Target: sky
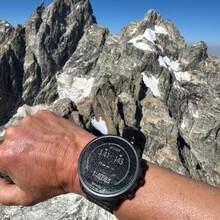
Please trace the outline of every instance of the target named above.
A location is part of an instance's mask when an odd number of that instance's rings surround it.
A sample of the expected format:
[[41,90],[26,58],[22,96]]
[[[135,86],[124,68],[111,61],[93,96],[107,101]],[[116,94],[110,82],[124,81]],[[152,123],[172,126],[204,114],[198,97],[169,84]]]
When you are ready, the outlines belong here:
[[[220,56],[220,0],[108,0],[90,0],[97,21],[100,25],[108,27],[111,33],[115,34],[119,33],[122,28],[133,21],[143,19],[144,15],[151,9],[153,9],[162,16],[164,20],[170,19],[178,29],[188,45],[203,41],[208,45],[208,53],[212,55]],[[24,24],[25,22],[34,11],[36,7],[41,4],[42,0],[2,0],[0,4],[0,19],[6,20],[14,26],[18,24]],[[44,0],[45,7],[52,3],[55,0]]]

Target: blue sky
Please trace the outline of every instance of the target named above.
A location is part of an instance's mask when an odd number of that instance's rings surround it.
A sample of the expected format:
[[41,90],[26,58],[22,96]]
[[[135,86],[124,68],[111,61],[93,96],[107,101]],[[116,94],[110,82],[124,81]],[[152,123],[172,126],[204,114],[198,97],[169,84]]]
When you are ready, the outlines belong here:
[[[180,33],[188,44],[192,44],[203,40],[209,47],[209,52],[220,57],[220,0],[113,0],[109,1],[99,0],[90,0],[93,8],[95,17],[100,25],[107,26],[112,33],[115,34],[119,33],[121,28],[133,21],[142,19],[149,9],[154,9],[157,13],[161,14],[164,20],[171,19],[178,29],[179,29]],[[11,23],[14,27],[18,23],[23,24],[40,4],[42,0],[8,0],[0,2],[0,19],[4,19]],[[54,1],[52,0],[45,0],[45,6],[47,6]]]

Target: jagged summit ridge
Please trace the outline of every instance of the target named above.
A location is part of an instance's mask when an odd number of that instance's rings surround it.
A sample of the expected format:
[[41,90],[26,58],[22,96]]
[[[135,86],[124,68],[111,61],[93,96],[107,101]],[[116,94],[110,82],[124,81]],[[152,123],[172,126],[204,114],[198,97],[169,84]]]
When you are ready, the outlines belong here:
[[[53,102],[57,98],[56,80],[55,75],[67,61],[74,51],[85,30],[92,24],[96,22],[89,1],[84,0],[78,1],[72,1],[58,0],[45,9],[43,3],[38,7],[23,27],[19,26],[6,36],[4,42],[0,43],[1,65],[4,67],[1,71],[3,85],[0,89],[0,94],[4,94],[0,100],[0,105],[3,106],[7,101],[7,109],[0,111],[0,122],[17,104],[24,102],[28,104],[47,103]],[[9,66],[14,66],[13,70],[7,69],[6,61],[10,61]],[[9,83],[14,90],[16,85],[16,92],[8,90]],[[12,76],[10,72],[15,71]],[[15,66],[20,66],[19,70]],[[7,79],[7,73],[10,80]]]
[[[46,8],[41,4],[25,24],[16,28],[5,34],[0,46],[0,121],[4,120],[13,110],[17,113],[6,123],[2,123],[0,130],[0,141],[4,139],[4,132],[7,127],[18,123],[24,117],[46,107],[59,115],[74,121],[81,126],[97,135],[109,133],[120,134],[125,126],[132,126],[139,127],[147,137],[147,142],[144,155],[146,159],[180,173],[216,186],[220,186],[220,166],[219,105],[220,59],[207,55],[207,45],[203,42],[188,46],[171,20],[164,21],[162,16],[151,10],[144,16],[143,20],[135,21],[123,28],[118,35],[112,35],[107,28],[97,24],[89,1],[81,0],[76,1],[58,0]],[[31,209],[14,208],[14,212],[27,218],[38,210],[39,218],[54,219],[54,215],[48,216],[44,210],[49,207],[58,219],[75,218],[106,219],[106,213],[100,209],[96,210],[91,204],[77,197],[58,197],[57,205],[68,214],[59,216],[59,210],[53,207],[49,201]],[[0,216],[12,212],[8,209],[1,208]],[[84,210],[85,206],[97,211],[89,213]],[[75,204],[73,211],[68,203]],[[23,105],[15,111],[18,104]]]
[[[93,17],[91,7],[88,1],[56,1],[45,10],[42,4],[24,25],[26,32],[26,42],[30,43],[27,48],[24,66],[25,75],[31,74],[34,65],[36,69],[39,65],[42,84],[39,86],[36,91],[39,95],[39,99],[42,99],[42,93],[44,94],[43,88],[48,84],[50,80],[55,80],[54,76],[56,72],[60,70],[67,61],[74,51],[78,42],[83,35],[85,29],[87,29],[91,24],[95,22],[95,18]],[[33,89],[28,80],[24,83],[24,87],[28,87],[23,95],[23,99],[27,100],[31,105],[33,97],[29,96],[29,88]],[[39,77],[36,76],[35,79],[39,85]],[[35,99],[35,103],[42,102],[36,98]],[[55,93],[51,99],[54,99]],[[36,65],[35,58],[37,61],[37,66]],[[34,23],[35,28],[32,27]]]
[[0,20],[0,44],[4,39],[4,37],[10,33],[13,29],[13,26],[12,28],[11,24],[4,20]]

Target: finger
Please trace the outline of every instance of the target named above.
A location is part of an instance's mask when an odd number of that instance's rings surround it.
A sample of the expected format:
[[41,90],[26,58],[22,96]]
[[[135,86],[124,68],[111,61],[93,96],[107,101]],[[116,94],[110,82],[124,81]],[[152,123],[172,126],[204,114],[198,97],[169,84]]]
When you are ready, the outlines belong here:
[[17,186],[9,181],[5,179],[0,179],[0,203],[7,206],[14,205],[28,205],[25,193]]

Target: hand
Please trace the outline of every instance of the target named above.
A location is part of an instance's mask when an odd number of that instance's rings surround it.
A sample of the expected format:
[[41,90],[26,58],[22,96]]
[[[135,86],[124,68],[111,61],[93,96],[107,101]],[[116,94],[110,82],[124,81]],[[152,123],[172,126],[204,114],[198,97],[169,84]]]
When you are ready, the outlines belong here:
[[0,179],[0,203],[4,205],[22,205],[26,206],[35,204],[61,194],[72,192],[81,194],[77,170],[77,163],[80,152],[88,142],[92,140],[94,136],[85,131],[75,124],[65,119],[59,117],[48,111],[40,111],[34,115],[24,118],[19,125],[8,128],[5,133],[5,140],[0,147],[0,170],[1,172],[10,176],[14,183],[15,184],[10,183],[8,180]]

